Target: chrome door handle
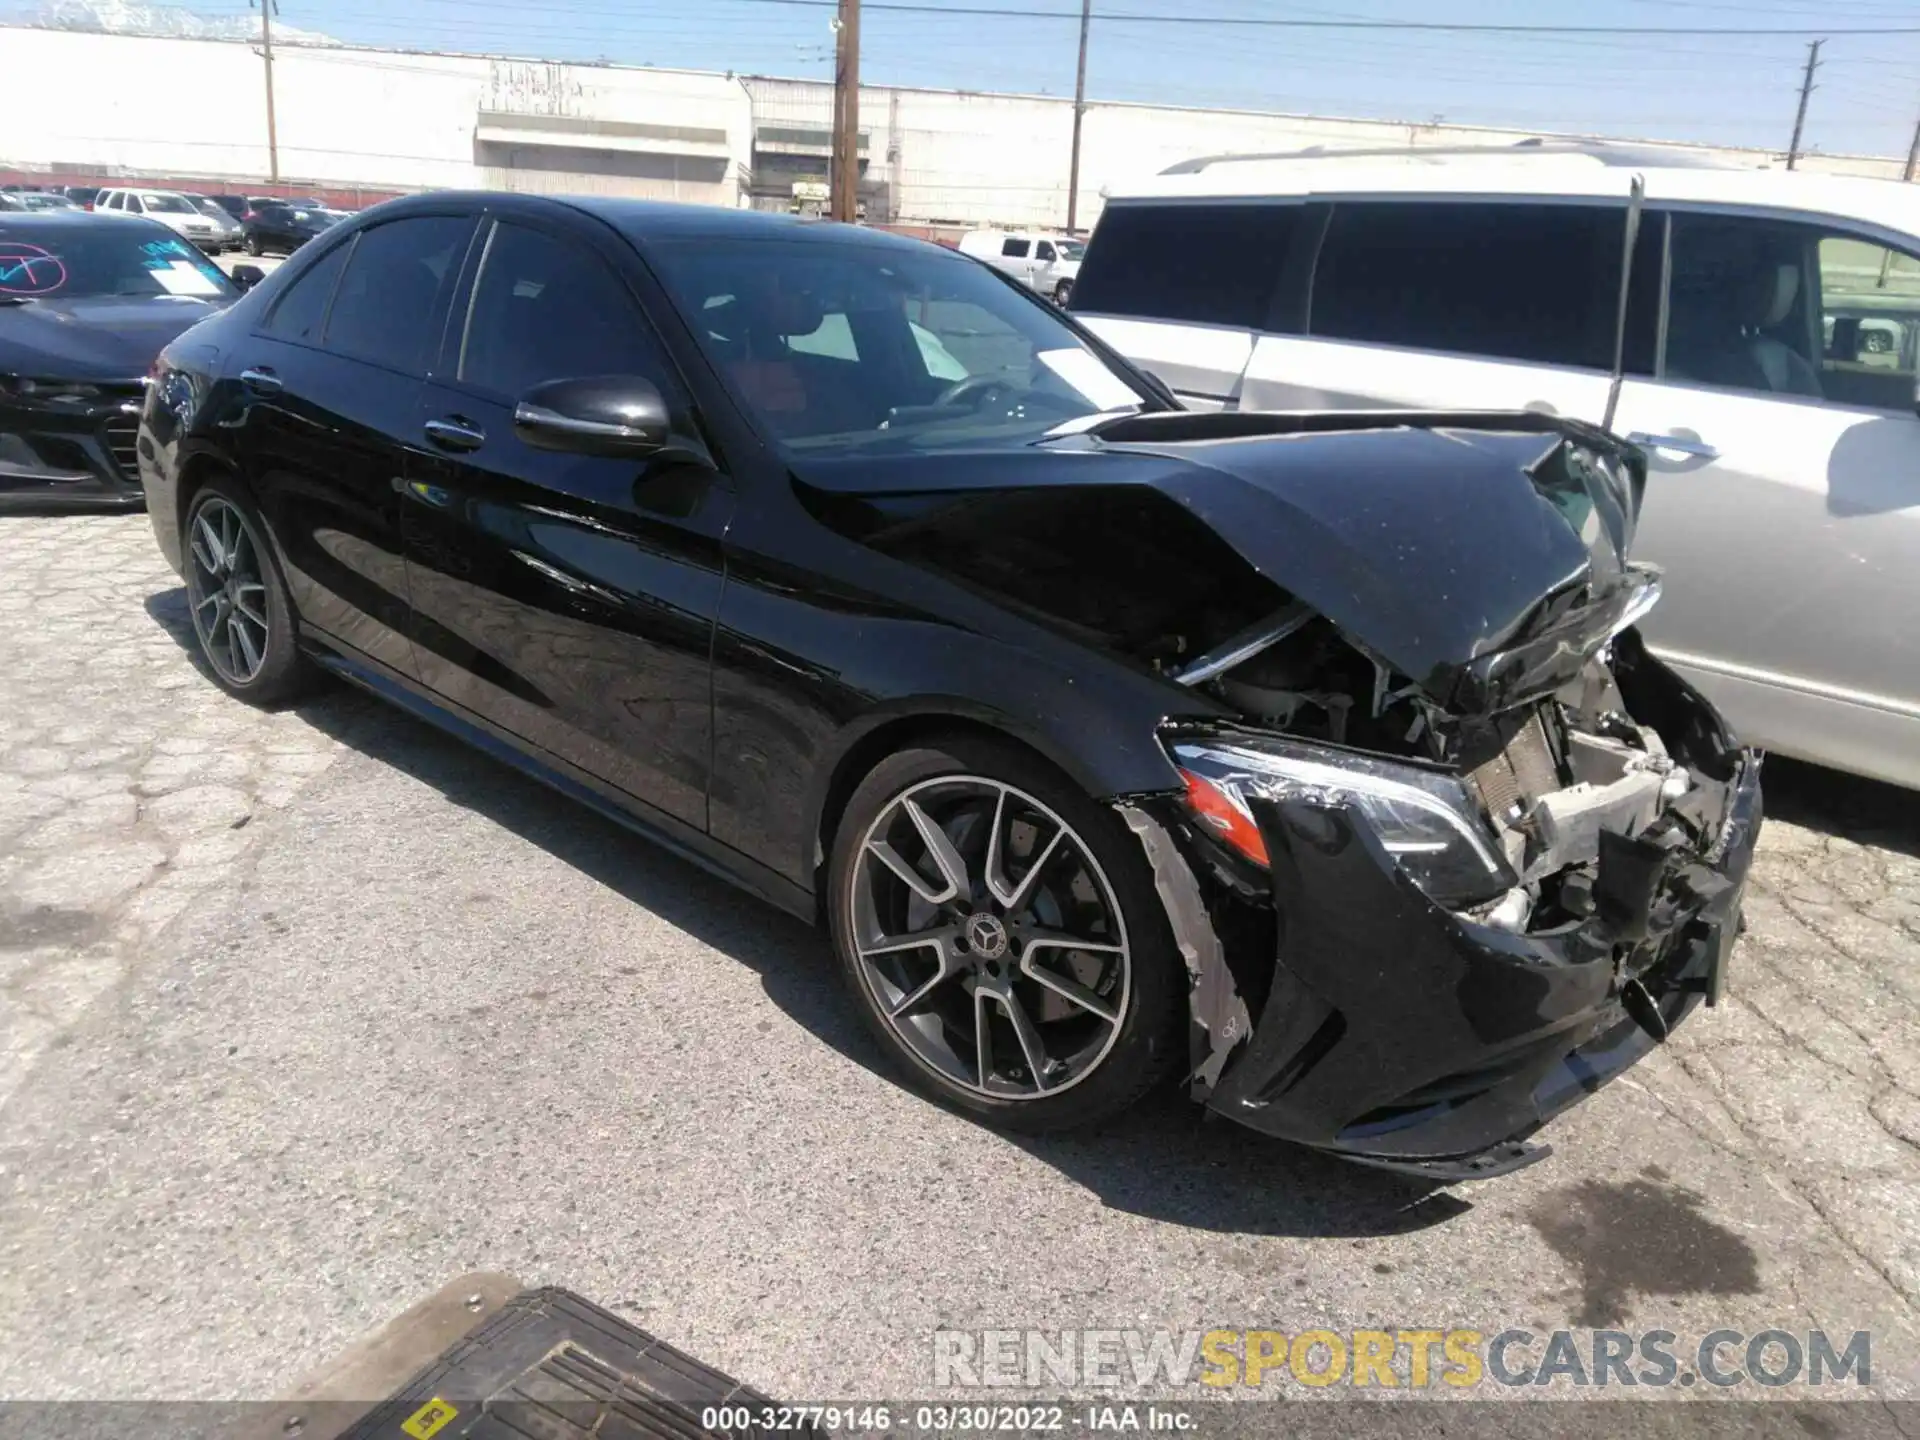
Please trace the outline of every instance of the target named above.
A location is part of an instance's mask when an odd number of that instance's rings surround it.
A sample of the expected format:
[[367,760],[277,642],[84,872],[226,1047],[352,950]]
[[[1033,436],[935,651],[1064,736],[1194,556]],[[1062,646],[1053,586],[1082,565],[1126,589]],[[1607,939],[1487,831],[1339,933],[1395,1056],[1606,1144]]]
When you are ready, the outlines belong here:
[[424,426],[424,432],[430,441],[441,448],[453,451],[468,452],[480,448],[485,442],[485,432],[458,418],[428,420]]
[[238,378],[247,389],[259,394],[277,394],[283,389],[283,382],[271,369],[262,367],[243,370]]
[[1674,435],[1655,435],[1642,432],[1632,432],[1626,437],[1629,443],[1648,450],[1665,450],[1707,460],[1717,459],[1719,455],[1717,448],[1700,440]]

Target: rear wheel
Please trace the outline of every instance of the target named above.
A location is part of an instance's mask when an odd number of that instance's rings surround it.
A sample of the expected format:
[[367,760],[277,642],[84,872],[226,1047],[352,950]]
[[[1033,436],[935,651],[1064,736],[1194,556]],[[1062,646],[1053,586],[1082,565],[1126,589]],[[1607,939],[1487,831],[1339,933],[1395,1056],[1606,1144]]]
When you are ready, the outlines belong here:
[[1117,816],[1038,759],[1008,744],[956,736],[937,746],[898,753],[881,762],[856,790],[839,827],[829,872],[832,931],[839,959],[868,1024],[897,1063],[920,1087],[948,1103],[1018,1130],[1050,1130],[1097,1122],[1131,1106],[1169,1074],[1181,1054],[1182,970],[1142,852]]
[[213,480],[195,494],[188,509],[183,545],[190,614],[202,654],[221,687],[239,698],[263,705],[285,702],[307,687],[312,669],[298,649],[292,605],[283,578],[265,536],[265,526],[249,500],[230,481]]
[[260,237],[256,234],[250,234],[245,237],[244,248],[249,255],[256,257],[264,255],[265,251]]

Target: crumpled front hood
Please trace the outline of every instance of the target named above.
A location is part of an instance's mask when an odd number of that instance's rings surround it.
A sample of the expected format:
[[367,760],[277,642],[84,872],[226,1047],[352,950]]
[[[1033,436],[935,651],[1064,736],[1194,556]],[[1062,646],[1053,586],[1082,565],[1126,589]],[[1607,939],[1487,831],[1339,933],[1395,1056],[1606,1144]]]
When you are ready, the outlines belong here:
[[147,296],[129,297],[102,296],[70,299],[40,298],[26,304],[0,306],[0,372],[39,378],[93,381],[135,379],[145,375],[162,348],[179,334],[230,303],[228,297]]
[[[1537,416],[1500,430],[1498,417],[1463,417],[1459,427],[1355,417],[1203,416],[1175,412],[1110,421],[1088,432],[1006,452],[807,460],[798,475],[805,485],[840,494],[938,496],[1070,486],[1149,486],[1197,516],[1259,573],[1307,604],[1444,703],[1479,709],[1498,703],[1518,667],[1538,681],[1561,653],[1577,665],[1641,583],[1624,565],[1638,496],[1627,450],[1600,432],[1544,427]],[[1227,433],[1291,423],[1328,427],[1299,433]],[[1522,666],[1502,665],[1523,647],[1532,647]]]

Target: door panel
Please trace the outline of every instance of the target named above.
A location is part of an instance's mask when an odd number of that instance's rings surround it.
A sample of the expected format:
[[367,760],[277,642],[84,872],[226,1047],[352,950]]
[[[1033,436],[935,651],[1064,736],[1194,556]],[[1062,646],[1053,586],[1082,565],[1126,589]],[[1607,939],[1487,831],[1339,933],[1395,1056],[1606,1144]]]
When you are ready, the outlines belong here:
[[[1920,592],[1920,422],[1912,411],[1915,316],[1920,313],[1920,260],[1822,225],[1713,212],[1686,212],[1673,216],[1664,380],[1631,379],[1623,386],[1614,428],[1641,443],[1650,465],[1636,552],[1666,570],[1665,597],[1643,626],[1651,643],[1724,704],[1735,727],[1756,744],[1913,783],[1920,763],[1909,758],[1920,739],[1920,640],[1910,623]],[[1889,726],[1907,731],[1903,745],[1887,747]]]
[[405,471],[404,444],[416,412],[418,384],[372,366],[269,337],[254,337],[241,347],[249,401],[238,451],[272,531],[281,544],[291,598],[302,619],[404,674],[415,673],[406,634],[408,598],[398,527],[398,486]]
[[[1234,405],[1239,399],[1241,378],[1255,350],[1255,333],[1249,329],[1081,315],[1076,317],[1109,345],[1161,381],[1190,409],[1210,411]],[[1249,400],[1245,408],[1262,408]]]
[[456,347],[455,374],[424,389],[411,428],[421,441],[407,479],[404,530],[421,678],[445,697],[648,804],[704,830],[711,743],[710,649],[724,575],[721,546],[734,495],[726,477],[697,465],[559,453],[533,448],[514,433],[512,392],[571,374],[643,374],[672,396],[679,393],[642,314],[613,273],[583,242],[518,223],[498,225],[486,245],[464,344]]
[[[238,383],[248,400],[238,449],[287,562],[289,588],[302,619],[404,674],[417,674],[407,636],[409,596],[398,518],[410,439],[416,432],[421,376],[473,223],[471,216],[426,214],[368,227],[303,271],[238,351]],[[340,354],[344,339],[358,354]]]
[[[1920,718],[1920,638],[1911,621],[1920,604],[1920,420],[1785,397],[1767,397],[1642,381],[1624,384],[1614,426],[1622,435],[1673,439],[1710,456],[1645,442],[1649,475],[1636,542],[1636,557],[1659,564],[1665,572],[1663,600],[1642,626],[1650,643],[1729,702],[1729,717],[1747,739],[1802,755],[1822,756],[1820,697],[1907,708]],[[1808,697],[1809,704],[1761,705],[1744,690],[1716,689],[1711,677],[1725,674]]]
[[1604,414],[1610,383],[1608,375],[1593,371],[1303,337],[1263,335],[1255,342],[1240,391],[1239,408],[1277,410],[1395,408],[1530,410],[1598,423]]

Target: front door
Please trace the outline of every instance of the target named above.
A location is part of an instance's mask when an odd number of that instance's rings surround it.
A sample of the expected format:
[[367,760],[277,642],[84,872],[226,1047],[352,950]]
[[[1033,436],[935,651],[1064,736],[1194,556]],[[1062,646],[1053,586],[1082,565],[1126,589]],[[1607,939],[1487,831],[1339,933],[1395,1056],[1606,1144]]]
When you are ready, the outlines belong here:
[[513,430],[516,399],[541,382],[581,376],[638,375],[655,383],[677,416],[689,413],[687,395],[649,322],[599,240],[546,221],[503,217],[491,222],[470,292],[465,331],[451,337],[442,374],[424,388],[412,427],[420,446],[406,489],[405,527],[421,679],[449,700],[646,804],[704,831],[711,738],[710,648],[723,578],[721,542],[734,494],[725,476],[693,467],[550,452],[527,445]]
[[1627,378],[1613,427],[1642,446],[1650,469],[1635,553],[1665,569],[1665,596],[1643,627],[1651,644],[1716,698],[1748,741],[1912,783],[1920,778],[1920,759],[1907,759],[1920,729],[1920,639],[1911,620],[1920,603],[1920,420],[1914,415],[1915,351],[1920,342],[1920,258],[1834,228],[1754,217],[1684,212],[1673,215],[1666,352],[1660,379]]

